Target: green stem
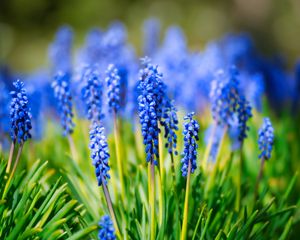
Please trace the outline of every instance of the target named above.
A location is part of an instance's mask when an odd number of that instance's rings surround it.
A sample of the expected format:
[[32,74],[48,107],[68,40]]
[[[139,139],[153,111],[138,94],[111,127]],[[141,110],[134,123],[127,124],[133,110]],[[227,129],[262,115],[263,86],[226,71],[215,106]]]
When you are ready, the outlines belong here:
[[[135,145],[136,155],[138,156],[138,160],[143,162],[141,163],[144,163],[144,147],[142,135],[140,131],[140,129],[136,129],[134,134]],[[138,120],[135,120],[135,125],[138,126],[139,122]]]
[[160,132],[159,134],[159,162],[160,172],[158,180],[160,181],[158,184],[159,191],[160,197],[158,198],[159,208],[159,222],[160,226],[162,225],[163,217],[163,210],[164,198],[163,194],[164,190],[164,177],[165,173],[163,159],[163,145],[162,136]]
[[120,181],[121,191],[121,197],[124,204],[126,199],[125,196],[125,189],[123,172],[123,168],[121,158],[121,147],[122,143],[120,137],[118,122],[117,117],[115,111],[114,114],[114,130],[115,146],[117,163],[118,173]]
[[151,225],[150,238],[151,240],[155,240],[156,234],[155,217],[155,166],[153,161],[147,166],[149,166],[150,170],[150,191],[150,201],[149,206],[150,204],[151,218]]
[[184,207],[184,211],[182,227],[181,240],[185,240],[186,238],[187,233],[188,215],[189,196],[190,181],[191,169],[191,163],[189,160],[188,169],[187,179],[186,186],[185,198]]
[[164,198],[164,194],[163,196],[164,189],[163,185],[161,181],[160,174],[158,177],[158,186],[159,196],[158,200],[159,208],[159,225],[162,226],[163,222],[163,212]]
[[262,178],[264,165],[265,161],[265,160],[264,156],[261,160],[261,163],[258,176],[257,177],[255,186],[254,195],[254,205],[257,199],[258,194],[259,182],[260,182]]
[[214,122],[213,127],[212,132],[211,132],[208,144],[206,147],[203,160],[202,165],[203,169],[205,170],[207,166],[208,160],[210,153],[213,142],[214,139],[217,126]]
[[225,126],[220,143],[218,147],[216,158],[216,162],[213,170],[210,176],[208,184],[205,193],[207,198],[207,195],[209,191],[212,187],[214,183],[216,175],[217,172],[220,164],[220,152],[221,152],[224,141],[228,128],[228,126]]
[[11,173],[7,182],[6,183],[2,198],[3,200],[6,196],[6,194],[8,190],[10,183],[13,177],[17,167],[18,163],[19,162],[23,147],[23,143],[22,141],[19,147],[16,159]]
[[235,207],[236,211],[238,211],[240,210],[241,202],[241,188],[242,182],[243,166],[243,155],[242,151],[243,143],[241,143],[240,152],[239,160],[238,162],[238,166],[239,172],[237,176],[237,194]]
[[171,161],[171,168],[172,174],[173,184],[174,192],[176,192],[175,189],[176,185],[176,181],[175,166],[174,157],[173,152],[170,153]]
[[78,160],[78,156],[75,145],[74,141],[71,134],[70,133],[67,137],[68,139],[69,145],[71,152],[72,158],[78,163],[79,163]]
[[6,173],[9,173],[10,171],[10,169],[12,162],[13,155],[15,146],[15,142],[14,140],[11,144],[9,155],[8,164],[7,163]]
[[203,206],[197,221],[196,226],[194,230],[193,236],[192,239],[193,240],[195,239],[198,231],[198,228],[202,219],[202,216],[204,211],[206,207],[206,205]]
[[102,185],[105,197],[107,204],[113,223],[116,233],[116,235],[120,238],[118,239],[122,239],[120,233],[119,227],[118,224],[113,207],[110,195],[107,187],[105,183],[105,181],[102,177]]
[[159,153],[159,161],[160,173],[161,181],[164,185],[164,169],[163,154],[163,146],[162,133],[159,133],[158,137],[159,139],[159,145],[158,149]]
[[[176,183],[175,166],[174,157],[173,152],[170,153],[171,161],[171,167],[173,183],[172,185],[173,191],[173,193],[175,197],[176,213],[179,214],[179,199],[176,189]],[[179,226],[178,235],[176,233],[176,237],[180,235],[181,230],[180,229],[180,222],[178,218],[177,216],[176,218],[177,214],[176,216],[175,214],[176,222],[179,222],[178,225]]]

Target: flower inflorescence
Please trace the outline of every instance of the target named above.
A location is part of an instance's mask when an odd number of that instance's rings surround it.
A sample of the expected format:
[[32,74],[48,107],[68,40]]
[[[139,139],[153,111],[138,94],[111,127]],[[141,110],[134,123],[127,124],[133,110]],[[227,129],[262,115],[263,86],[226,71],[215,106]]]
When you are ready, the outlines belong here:
[[258,142],[259,148],[261,152],[259,156],[259,158],[269,159],[271,157],[272,147],[273,149],[274,135],[274,130],[271,122],[269,118],[264,118],[263,121],[263,123],[261,127],[258,132],[259,136]]
[[162,115],[162,103],[163,99],[162,92],[163,84],[161,80],[162,74],[157,71],[158,66],[151,65],[149,58],[142,59],[142,63],[144,67],[140,72],[139,88],[140,94],[138,97],[138,107],[142,133],[144,140],[145,150],[147,155],[146,160],[152,163],[157,164],[158,154],[158,135],[160,131],[158,123],[161,119]]
[[81,95],[82,99],[85,104],[85,108],[87,117],[92,123],[93,124],[98,122],[99,123],[104,116],[102,109],[103,84],[100,78],[98,71],[92,68],[87,68],[83,76],[84,84],[82,89],[81,90]]
[[109,153],[108,148],[108,144],[106,138],[104,134],[104,127],[97,125],[99,124],[94,124],[91,129],[90,132],[90,142],[89,147],[91,151],[91,157],[93,164],[95,167],[95,171],[99,187],[103,184],[107,185],[107,179],[110,179],[109,171],[110,169],[108,162],[110,156]]
[[211,105],[212,115],[217,124],[224,126],[230,126],[230,121],[233,117],[234,114],[237,110],[239,95],[238,85],[239,85],[237,68],[231,67],[227,73],[221,70],[217,72],[215,80],[212,81],[211,94],[210,92],[211,101]]
[[116,239],[114,227],[112,222],[109,216],[107,215],[104,215],[99,223],[100,229],[98,234],[98,238],[101,240],[114,240]]
[[[0,98],[0,135],[4,134],[9,133],[10,129],[9,114],[10,110],[9,108],[9,104],[6,103],[8,103],[10,98],[8,89],[6,87],[3,82],[2,83],[0,78],[0,93],[1,91]],[[0,141],[1,144],[2,140],[2,138]]]
[[167,140],[166,147],[169,150],[167,151],[171,154],[174,150],[175,155],[177,155],[176,146],[177,148],[177,137],[176,132],[178,129],[178,123],[177,110],[174,105],[174,101],[168,101],[165,105],[162,119],[161,124],[164,128],[164,136]]
[[152,18],[145,21],[143,26],[144,44],[144,54],[148,56],[151,56],[156,53],[157,50],[159,46],[160,34],[160,27],[161,29],[160,23],[157,19],[153,18]]
[[22,81],[18,80],[13,83],[15,90],[11,92],[11,96],[12,98],[10,106],[10,118],[11,132],[10,134],[13,141],[18,141],[18,143],[21,143],[27,141],[27,139],[31,138],[31,136],[30,131],[32,127],[31,122],[31,115],[28,103],[28,100],[26,91],[24,87],[24,83]]
[[188,173],[189,164],[191,164],[191,173],[193,173],[197,167],[197,162],[196,164],[197,156],[197,150],[198,146],[197,142],[199,139],[198,135],[200,126],[199,125],[197,121],[193,119],[194,113],[195,112],[191,112],[184,117],[185,122],[184,123],[184,128],[183,132],[184,138],[184,147],[183,154],[182,152],[183,157],[181,161],[182,165],[181,170],[183,178],[184,177],[186,177]]
[[54,91],[55,98],[57,99],[58,109],[60,116],[61,120],[61,124],[63,128],[63,135],[66,136],[72,133],[75,125],[73,121],[72,98],[69,80],[70,82],[70,74],[69,74],[65,72],[58,72],[55,77],[55,81],[52,83],[52,87]]
[[70,73],[71,71],[72,60],[70,59],[72,58],[71,54],[73,39],[73,33],[71,28],[67,26],[62,26],[57,32],[56,37],[54,41],[51,45],[49,49],[49,55],[51,62],[52,66],[52,70],[56,73],[56,72],[61,71]]
[[119,75],[118,70],[113,64],[109,64],[106,74],[107,76],[105,80],[107,84],[108,90],[108,103],[109,111],[112,112],[117,113],[120,107],[120,92],[121,94],[120,86],[120,82],[121,80]]
[[238,110],[237,108],[238,114],[238,120],[239,134],[238,138],[240,142],[244,142],[243,141],[247,136],[247,132],[249,129],[248,125],[247,127],[247,122],[252,116],[252,109],[250,104],[246,99],[244,96],[240,96],[238,103]]

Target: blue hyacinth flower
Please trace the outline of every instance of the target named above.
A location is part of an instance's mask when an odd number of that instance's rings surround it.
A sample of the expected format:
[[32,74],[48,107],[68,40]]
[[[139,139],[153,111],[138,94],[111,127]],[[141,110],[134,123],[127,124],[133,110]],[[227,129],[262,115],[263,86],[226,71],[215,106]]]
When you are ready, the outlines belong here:
[[101,240],[114,240],[116,239],[114,227],[112,222],[109,216],[107,215],[104,215],[99,223],[100,229],[98,234],[98,238]]
[[177,110],[174,105],[174,101],[170,101],[166,99],[167,100],[164,104],[163,116],[162,117],[161,124],[164,128],[164,137],[166,138],[167,142],[165,146],[170,154],[174,152],[176,156],[177,154],[176,148],[177,146],[177,137],[176,132],[178,129],[178,123]]
[[103,184],[107,185],[107,179],[110,179],[109,171],[110,169],[108,162],[110,155],[109,156],[108,146],[106,138],[104,134],[104,127],[97,125],[99,124],[94,124],[91,129],[90,132],[90,142],[89,146],[91,153],[91,157],[93,164],[95,167],[95,171],[99,187]]
[[118,70],[113,64],[110,64],[106,72],[107,78],[106,76],[105,82],[106,80],[108,91],[107,89],[108,99],[108,103],[109,111],[112,112],[117,113],[120,107],[120,100],[121,102],[120,95],[121,94],[120,83],[121,79],[119,75]]
[[69,80],[70,82],[70,75],[64,72],[58,72],[56,76],[55,75],[55,80],[52,84],[52,89],[53,87],[55,97],[57,101],[57,105],[59,114],[61,119],[61,123],[63,130],[63,135],[66,136],[72,133],[75,125],[73,121],[72,98]]
[[188,167],[190,163],[191,165],[191,173],[192,173],[196,170],[197,166],[197,150],[198,146],[197,142],[199,139],[198,135],[200,126],[199,125],[197,121],[193,119],[194,113],[195,112],[191,112],[184,117],[185,122],[184,125],[183,136],[184,134],[184,149],[182,154],[183,156],[181,160],[182,165],[181,170],[183,178],[184,177],[186,177],[188,173]]
[[142,63],[144,67],[140,72],[140,78],[138,88],[139,88],[138,105],[139,115],[141,126],[142,133],[144,140],[145,150],[147,155],[146,160],[152,163],[157,164],[158,154],[158,135],[160,131],[158,124],[162,117],[163,107],[162,108],[163,100],[163,92],[164,86],[161,80],[162,74],[158,72],[157,67],[151,64],[148,58],[142,59]]
[[161,28],[159,20],[154,18],[153,18],[146,20],[143,25],[144,46],[144,55],[149,56],[153,56],[156,52],[158,50],[160,38],[160,28]]
[[10,132],[10,128],[9,113],[10,113],[9,104],[10,99],[9,92],[1,78],[0,79],[0,93],[1,91],[0,98],[0,134],[1,138],[0,143],[2,142],[2,138],[4,141],[4,139],[3,135],[8,133]]
[[56,36],[54,42],[50,45],[49,50],[49,56],[51,63],[52,72],[56,73],[59,71],[68,72],[66,73],[71,73],[72,65],[72,58],[71,53],[73,41],[73,33],[71,28],[67,26],[63,26],[57,31]]
[[11,91],[11,95],[10,114],[11,131],[10,135],[13,142],[17,141],[19,144],[24,142],[28,140],[31,136],[30,131],[32,127],[31,122],[31,115],[29,107],[27,95],[26,91],[24,87],[24,83],[19,80],[18,80],[13,83],[15,90]]
[[234,113],[236,113],[238,104],[239,96],[239,91],[238,86],[239,84],[237,68],[233,67],[226,73],[222,70],[217,73],[215,80],[212,81],[211,91],[210,95],[211,99],[211,107],[212,115],[216,123],[222,126],[230,126],[230,122],[233,118]]
[[101,79],[100,78],[98,71],[93,68],[86,68],[88,69],[84,69],[83,80],[83,86],[81,90],[81,97],[83,101],[85,108],[86,117],[93,123],[99,123],[104,116],[102,109],[103,107],[102,99],[103,91],[103,83]]
[[252,116],[252,109],[249,102],[248,102],[244,96],[240,96],[238,103],[238,110],[237,108],[238,114],[238,120],[239,136],[238,138],[240,142],[244,142],[243,141],[247,136],[247,131],[249,131],[249,127],[247,126],[247,122]]
[[272,147],[273,149],[274,137],[274,130],[271,122],[269,118],[264,118],[263,121],[263,123],[258,133],[259,137],[258,142],[259,148],[261,152],[260,153],[259,158],[263,159],[263,158],[267,160],[268,159],[271,157]]

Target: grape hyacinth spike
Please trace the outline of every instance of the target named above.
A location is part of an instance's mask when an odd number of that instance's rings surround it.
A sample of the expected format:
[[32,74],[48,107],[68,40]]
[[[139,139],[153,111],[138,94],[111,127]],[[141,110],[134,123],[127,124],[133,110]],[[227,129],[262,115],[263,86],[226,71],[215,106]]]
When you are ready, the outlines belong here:
[[273,146],[274,138],[274,130],[271,122],[269,118],[264,118],[263,121],[263,123],[258,133],[259,135],[258,143],[260,151],[261,151],[259,157],[260,158],[262,159],[263,158],[267,160],[270,159]]
[[104,115],[102,109],[103,105],[102,101],[103,89],[103,84],[101,80],[99,74],[97,70],[90,68],[89,68],[85,70],[84,77],[84,85],[81,90],[81,97],[83,101],[85,104],[85,109],[87,118],[93,123],[91,124],[98,123],[104,118]]
[[183,156],[181,161],[182,165],[181,170],[183,178],[184,177],[186,177],[188,173],[188,168],[190,162],[191,164],[191,173],[193,173],[197,167],[197,162],[196,164],[197,156],[197,152],[198,144],[195,142],[199,140],[199,139],[198,135],[200,126],[199,125],[197,121],[193,119],[194,113],[195,112],[191,112],[184,117],[184,121],[185,120],[183,133],[184,137],[184,149],[182,154]]
[[70,91],[69,75],[68,73],[60,72],[59,71],[55,77],[55,81],[52,83],[52,87],[54,91],[55,98],[57,99],[58,109],[61,120],[61,124],[63,128],[63,135],[66,136],[73,133],[74,128],[75,124],[73,122],[73,111],[71,89]]
[[109,171],[110,169],[108,162],[108,161],[110,157],[108,149],[108,146],[106,138],[104,134],[104,127],[102,127],[96,124],[95,123],[90,131],[90,143],[89,147],[91,151],[91,157],[93,164],[95,167],[95,171],[98,182],[98,186],[100,186],[103,184],[107,185],[107,179],[110,179]]
[[114,227],[112,222],[109,216],[107,215],[104,215],[99,223],[100,229],[98,234],[98,238],[101,240],[115,240],[116,238]]
[[13,83],[15,90],[11,92],[11,96],[12,98],[10,106],[10,119],[11,131],[10,135],[14,143],[16,140],[19,144],[24,142],[28,140],[31,136],[30,131],[32,127],[31,122],[31,115],[28,103],[28,100],[26,91],[24,87],[24,83],[22,81],[18,80]]
[[108,101],[109,111],[112,112],[117,113],[120,107],[120,80],[121,80],[119,75],[118,70],[113,64],[110,64],[107,69],[106,74],[107,76],[105,80],[107,84],[108,90]]

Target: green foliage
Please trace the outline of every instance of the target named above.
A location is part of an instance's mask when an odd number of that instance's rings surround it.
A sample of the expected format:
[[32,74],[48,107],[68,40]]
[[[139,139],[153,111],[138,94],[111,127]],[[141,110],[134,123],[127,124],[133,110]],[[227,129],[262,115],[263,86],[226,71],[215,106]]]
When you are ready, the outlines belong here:
[[[299,135],[297,131],[293,133],[294,126],[286,119],[286,124],[275,124],[276,136],[285,136],[276,138],[273,157],[266,163],[256,202],[254,198],[254,188],[259,166],[256,132],[260,122],[260,118],[254,118],[251,124],[251,130],[242,151],[231,152],[229,139],[225,137],[218,166],[211,162],[204,170],[201,164],[205,149],[204,142],[199,142],[198,169],[191,177],[188,213],[187,239],[294,239],[297,235],[297,224],[299,224],[299,194],[296,190],[299,183],[295,169],[299,166],[294,151],[287,151],[286,148],[293,149]],[[67,141],[61,137],[59,132],[53,124],[48,124],[46,133],[47,137],[41,142],[33,142],[32,146],[25,146],[20,165],[5,197],[0,200],[0,238],[11,239],[97,239],[97,223],[103,215],[109,213],[102,190],[98,187],[93,167],[89,155],[88,123],[78,119],[76,123],[77,128],[73,136],[78,156],[78,161],[74,160],[66,153],[70,152]],[[113,134],[108,134],[111,174],[108,186],[123,239],[150,239],[150,211],[148,191],[148,172],[140,132],[131,132],[132,126],[127,122],[121,120],[120,129],[122,159],[126,200],[121,199],[121,187],[119,182]],[[186,180],[180,174],[180,156],[175,156],[175,183],[172,177],[170,156],[165,149],[160,153],[164,171],[164,179],[160,179],[160,166],[155,169],[156,183],[156,239],[179,239],[182,227]],[[5,164],[2,160],[0,167],[0,196],[2,196],[6,183]],[[182,140],[180,129],[178,140],[179,152],[181,152]],[[241,155],[243,159],[241,180],[239,179],[240,161]],[[48,160],[49,164],[32,160],[37,157]],[[237,204],[239,188],[240,190],[240,204]],[[202,121],[202,127],[206,128],[206,123]],[[23,166],[27,166],[28,170],[21,170]]]
[[[97,225],[89,226],[88,227],[84,219],[85,209],[78,201],[71,197],[67,184],[62,182],[60,177],[48,169],[47,162],[42,164],[37,160],[28,172],[24,170],[15,175],[10,183],[7,181],[8,177],[6,173],[6,162],[1,161],[0,166],[0,194],[1,198],[0,203],[0,239],[55,239],[67,239],[71,236],[75,239],[81,239],[75,236],[88,236],[89,232],[96,229]],[[53,179],[54,183],[51,183]]]

